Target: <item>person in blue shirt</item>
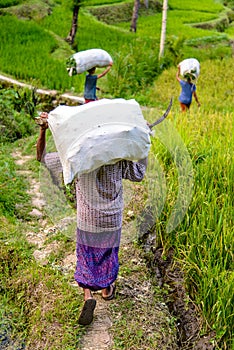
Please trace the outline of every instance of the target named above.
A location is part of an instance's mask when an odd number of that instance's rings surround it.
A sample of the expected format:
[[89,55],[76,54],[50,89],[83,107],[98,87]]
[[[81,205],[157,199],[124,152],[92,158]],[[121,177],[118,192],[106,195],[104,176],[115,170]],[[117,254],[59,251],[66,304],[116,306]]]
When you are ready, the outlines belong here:
[[86,103],[97,100],[96,91],[96,89],[98,89],[96,85],[97,83],[97,79],[98,79],[106,75],[109,71],[111,69],[112,63],[110,63],[108,67],[100,74],[99,75],[95,75],[96,67],[94,67],[88,70],[89,75],[88,73],[86,76],[85,85],[85,89],[84,93],[85,103]]
[[189,75],[186,80],[186,81],[181,79],[180,76],[180,66],[178,66],[178,70],[176,76],[177,81],[180,83],[181,88],[181,92],[179,98],[181,108],[182,112],[186,112],[190,107],[192,101],[192,97],[194,97],[198,105],[198,107],[200,107],[200,103],[198,100],[198,98],[196,92],[196,86],[195,84],[191,82],[191,78]]

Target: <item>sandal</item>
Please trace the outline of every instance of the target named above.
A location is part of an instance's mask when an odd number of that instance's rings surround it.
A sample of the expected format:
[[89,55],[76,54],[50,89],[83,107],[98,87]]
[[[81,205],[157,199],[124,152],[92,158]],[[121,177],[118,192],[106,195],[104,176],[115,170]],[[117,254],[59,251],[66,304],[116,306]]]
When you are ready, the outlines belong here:
[[84,304],[83,308],[79,317],[78,322],[81,325],[89,325],[93,320],[93,316],[94,310],[96,306],[96,300],[92,298],[93,299],[87,299]]
[[109,292],[107,296],[103,296],[102,294],[102,298],[105,300],[111,300],[115,297],[115,293],[116,287],[114,284],[111,284],[111,285],[107,287],[108,292]]

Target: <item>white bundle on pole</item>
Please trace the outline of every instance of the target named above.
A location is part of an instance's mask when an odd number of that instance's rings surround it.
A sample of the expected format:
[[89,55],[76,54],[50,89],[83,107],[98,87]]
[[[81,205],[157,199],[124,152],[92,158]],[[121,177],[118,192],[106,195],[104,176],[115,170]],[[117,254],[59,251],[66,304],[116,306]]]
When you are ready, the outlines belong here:
[[147,157],[150,147],[150,135],[151,131],[146,122],[142,114],[139,104],[134,100],[115,99],[111,100],[103,99],[79,106],[60,106],[49,113],[48,122],[51,131],[59,154],[63,169],[64,184],[71,183],[75,176],[90,172],[106,164],[113,164],[122,159],[137,161]]
[[180,69],[180,74],[184,77],[186,78],[189,77],[193,80],[197,79],[200,73],[200,64],[198,60],[194,58],[188,58],[179,63]]
[[88,49],[90,50],[81,51],[74,54],[66,61],[67,70],[70,76],[77,74],[80,74],[94,67],[100,67],[100,68],[108,66],[109,64],[113,62],[112,58],[108,52],[102,49]]

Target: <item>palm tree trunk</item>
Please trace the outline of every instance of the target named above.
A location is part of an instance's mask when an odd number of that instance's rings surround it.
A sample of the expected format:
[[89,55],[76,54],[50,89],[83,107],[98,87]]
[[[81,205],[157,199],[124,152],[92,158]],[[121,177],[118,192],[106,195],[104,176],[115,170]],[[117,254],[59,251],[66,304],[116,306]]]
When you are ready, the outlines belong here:
[[78,17],[80,6],[80,0],[76,1],[74,1],[73,12],[72,25],[69,33],[67,37],[66,36],[66,41],[70,43],[72,45],[74,42],[78,26]]
[[168,0],[164,0],[163,3],[162,21],[161,34],[160,46],[159,59],[164,56],[164,51],[166,35],[166,28],[167,20],[167,16]]
[[132,18],[130,29],[130,31],[135,32],[136,32],[137,28],[137,22],[138,16],[140,5],[140,0],[135,0],[134,3]]

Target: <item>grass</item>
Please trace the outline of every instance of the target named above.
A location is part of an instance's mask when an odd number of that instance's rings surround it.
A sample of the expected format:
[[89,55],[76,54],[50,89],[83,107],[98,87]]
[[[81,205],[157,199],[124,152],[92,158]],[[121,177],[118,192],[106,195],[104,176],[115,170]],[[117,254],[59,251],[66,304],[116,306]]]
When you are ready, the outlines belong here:
[[[41,173],[39,164],[34,160],[18,168],[13,159],[8,154],[20,147],[24,155],[35,151],[35,137],[33,136],[23,143],[21,139],[17,143],[5,145],[0,156],[1,162],[5,167],[1,173],[1,200],[5,203],[4,208],[1,212],[0,229],[1,250],[0,254],[1,302],[1,313],[0,332],[1,346],[7,345],[19,349],[23,349],[25,345],[34,348],[53,349],[68,348],[77,350],[80,338],[85,331],[77,326],[77,317],[83,303],[83,295],[78,292],[78,288],[71,285],[73,281],[73,271],[68,273],[60,267],[65,255],[74,252],[74,226],[73,236],[68,229],[62,232],[48,233],[46,243],[56,242],[57,249],[49,258],[47,264],[39,264],[32,254],[37,247],[28,243],[25,233],[32,232],[40,235],[41,229],[39,220],[33,219],[29,213],[32,209],[31,198],[27,193],[29,182],[29,171],[31,170],[36,182],[42,182],[39,177]],[[44,217],[54,225],[65,214],[66,205],[62,204],[62,213],[58,210],[51,212],[48,204],[44,209]],[[59,207],[58,199],[53,194],[51,183],[49,187],[50,193],[46,195],[54,199]],[[49,150],[54,146],[48,142]],[[71,214],[71,209],[66,214]]]
[[[36,24],[28,21],[21,22],[10,16],[2,16],[0,22],[2,46],[1,55],[1,69],[8,74],[13,74],[17,79],[30,81],[31,84],[36,87],[41,86],[48,87],[52,89],[62,90],[63,89],[61,81],[67,82],[68,86],[71,83],[65,69],[65,63],[55,60],[51,54],[58,49],[58,44],[55,38]],[[50,79],[50,75],[56,77],[56,79]],[[46,66],[46,71],[41,68]],[[13,54],[15,57],[13,61],[12,57]],[[14,34],[17,32],[18,37]],[[27,65],[25,65],[25,61],[27,61]]]
[[[57,349],[61,346],[70,346],[71,350],[77,348],[79,340],[83,333],[82,329],[77,328],[77,315],[80,310],[80,306],[82,303],[82,296],[77,294],[77,288],[70,286],[69,279],[62,276],[55,270],[51,267],[39,267],[32,259],[24,260],[24,266],[18,257],[16,261],[16,256],[11,254],[12,264],[17,262],[17,266],[20,266],[21,271],[16,271],[10,277],[10,282],[6,283],[6,289],[8,292],[5,296],[3,303],[3,310],[5,310],[4,318],[11,326],[11,338],[26,339],[30,339],[30,346],[34,348],[42,347],[45,349]],[[17,252],[14,242],[10,245]],[[28,252],[24,244],[23,248],[24,252]],[[4,256],[5,263],[9,260]],[[2,272],[6,277],[6,271]],[[21,242],[16,244],[20,247]],[[29,265],[25,268],[26,263]],[[22,277],[20,272],[24,274]]]
[[[19,175],[15,164],[10,157],[1,153],[1,163],[11,164],[7,172],[2,172],[1,181],[4,197],[0,196],[5,204],[4,208],[1,212],[0,226],[1,252],[0,256],[1,300],[1,316],[0,331],[1,337],[5,334],[9,346],[24,345],[29,341],[28,346],[33,348],[58,349],[62,346],[72,349],[77,349],[84,329],[77,327],[77,315],[80,311],[83,301],[83,295],[78,293],[78,289],[71,285],[73,278],[73,272],[61,273],[58,267],[60,262],[69,251],[73,253],[74,247],[74,242],[67,231],[55,234],[50,234],[47,239],[48,243],[56,239],[58,249],[51,256],[48,263],[44,266],[39,264],[32,255],[36,247],[27,241],[25,233],[31,230],[40,233],[40,223],[36,220],[32,221],[29,212],[32,208],[28,203],[32,203],[24,185],[28,183],[24,175]],[[4,151],[10,152],[17,146],[12,144],[5,147]],[[52,214],[54,222],[61,213],[56,212]],[[39,175],[35,168],[35,164],[31,164],[31,168]],[[9,195],[8,201],[4,200]]]
[[[38,1],[34,4],[37,8],[37,14],[28,13],[27,3],[23,3],[18,6],[6,10],[16,14],[21,20],[14,16],[1,16],[0,23],[1,42],[3,43],[0,53],[0,62],[2,71],[18,79],[29,82],[36,87],[45,87],[62,91],[76,91],[76,93],[83,94],[84,74],[70,78],[67,73],[65,66],[66,60],[73,52],[95,47],[99,47],[106,50],[112,55],[114,62],[119,63],[119,57],[125,58],[122,65],[117,64],[113,66],[113,76],[109,75],[103,79],[101,83],[106,91],[116,98],[120,95],[126,98],[133,97],[151,84],[152,79],[149,81],[149,71],[153,72],[153,78],[161,73],[162,69],[178,62],[168,55],[165,62],[161,66],[157,60],[159,45],[161,26],[161,14],[151,16],[143,15],[139,17],[137,34],[129,33],[130,23],[115,25],[107,25],[96,20],[88,11],[88,6],[94,7],[101,4],[91,1],[83,4],[79,14],[78,33],[73,47],[62,41],[68,36],[71,24],[72,14],[70,5],[65,2],[51,2],[46,5]],[[228,34],[218,33],[213,30],[206,30],[191,27],[188,23],[206,21],[218,17],[222,13],[223,7],[218,3],[211,1],[207,3],[201,2],[194,10],[192,2],[186,2],[186,7],[181,9],[176,1],[171,3],[172,9],[168,11],[167,34],[167,40],[172,41],[179,37],[184,37],[185,43],[180,49],[187,55],[195,56],[196,52],[195,46],[199,46],[199,53],[205,60],[212,51],[215,58],[231,55],[231,46],[213,50],[213,45],[221,41],[222,46],[228,42]],[[116,15],[125,15],[125,10],[118,6],[116,6]],[[135,81],[133,67],[139,67]],[[148,69],[140,67],[138,62],[143,62]],[[128,75],[130,81],[125,83],[125,89],[123,87]],[[187,12],[189,10],[191,15],[188,20]],[[112,9],[114,15],[115,6],[111,5]],[[118,73],[114,70],[118,66]],[[29,21],[22,20],[27,17]],[[129,84],[129,91],[126,89]]]
[[[170,36],[172,35],[179,36],[182,32],[186,39],[196,38],[200,38],[203,36],[207,36],[207,31],[200,29],[195,29],[188,24],[205,21],[208,21],[212,19],[215,19],[217,15],[210,13],[206,13],[194,11],[191,13],[191,17],[188,18],[187,11],[181,11],[176,10],[169,12],[167,16],[168,21],[167,26],[167,35]],[[160,12],[158,14],[150,16],[139,18],[138,23],[137,34],[139,37],[146,36],[150,35],[151,38],[155,38],[159,43],[160,39],[162,16]],[[121,26],[122,28],[129,29],[129,23],[122,23],[117,26]],[[214,30],[213,35],[218,35]]]
[[[173,108],[168,121],[158,127],[156,134],[155,147],[154,152],[160,161],[163,178],[159,179],[158,187],[166,186],[160,204],[165,209],[159,209],[157,234],[166,251],[168,246],[175,246],[177,253],[177,259],[183,264],[186,274],[190,294],[197,304],[206,320],[204,327],[204,332],[214,328],[221,348],[231,349],[233,314],[231,305],[233,304],[233,244],[233,199],[230,195],[233,191],[232,173],[233,169],[231,158],[233,151],[233,131],[232,88],[233,84],[229,77],[229,73],[232,65],[231,60],[223,60],[223,62],[208,61],[202,65],[202,74],[197,84],[199,97],[202,105],[199,111],[194,101],[189,114],[182,115],[179,111],[179,105],[176,97],[177,82],[172,83],[174,72],[170,70],[164,73],[156,83],[152,93],[156,100],[166,104],[171,95],[175,97]],[[170,151],[170,142],[180,153],[182,149],[177,137],[178,132],[190,154],[186,164],[192,163],[193,172],[192,191],[192,198],[187,188],[184,205],[189,204],[188,209],[181,223],[172,232],[167,232],[167,226],[176,202],[181,181],[178,177],[178,168],[174,153]],[[152,158],[152,172],[158,174],[158,163],[154,165],[156,159]],[[152,121],[155,117],[153,108],[146,117]],[[149,185],[150,201],[155,197],[155,193],[151,189],[151,181]],[[163,85],[164,89],[156,88]],[[166,140],[169,133],[170,139]],[[156,183],[154,188],[158,188]]]
[[[208,13],[212,12],[215,13],[219,13],[221,10],[222,12],[223,7],[222,3],[218,1],[208,0],[209,1],[203,0],[196,4],[196,11],[208,12]],[[176,9],[190,11],[195,9],[194,6],[194,5],[191,1],[187,1],[184,3],[182,8],[180,0],[171,0],[169,5],[171,9],[175,10]]]
[[[1,184],[0,191],[1,195],[0,204],[0,212],[2,216],[11,217],[17,217],[23,219],[27,219],[28,211],[32,208],[28,204],[29,197],[27,194],[28,185],[26,181],[21,176],[16,173],[15,164],[13,159],[11,156],[5,157],[3,152],[8,149],[2,146],[0,166],[2,176],[1,177]],[[17,202],[25,206],[28,210],[21,211],[21,206],[17,206]],[[14,196],[11,195],[14,193]]]

